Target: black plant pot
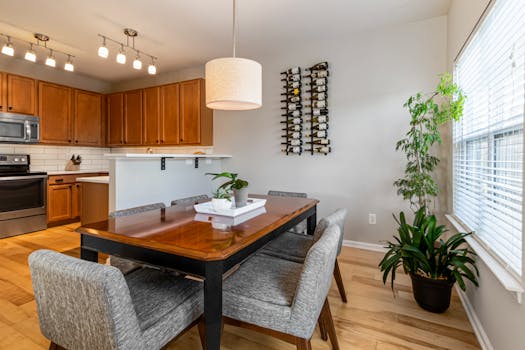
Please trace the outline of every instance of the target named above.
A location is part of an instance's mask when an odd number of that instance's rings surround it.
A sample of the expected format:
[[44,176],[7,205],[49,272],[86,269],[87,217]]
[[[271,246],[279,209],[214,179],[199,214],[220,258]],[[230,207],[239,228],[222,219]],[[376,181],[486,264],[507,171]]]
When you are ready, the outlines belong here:
[[413,294],[416,301],[421,308],[434,313],[443,313],[449,308],[451,297],[452,288],[455,282],[453,281],[438,279],[433,279],[414,274],[410,274],[412,282]]

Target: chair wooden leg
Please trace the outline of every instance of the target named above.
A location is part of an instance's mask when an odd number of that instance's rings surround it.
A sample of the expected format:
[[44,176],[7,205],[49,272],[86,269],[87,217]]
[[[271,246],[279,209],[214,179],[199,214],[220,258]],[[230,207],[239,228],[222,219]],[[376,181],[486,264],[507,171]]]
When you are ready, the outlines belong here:
[[339,350],[339,346],[334,324],[328,301],[328,299],[326,299],[321,313],[330,341],[334,350]]
[[335,263],[334,272],[334,276],[341,298],[344,303],[347,303],[347,299],[346,292],[344,286],[342,277],[337,259],[336,259]]
[[323,314],[322,313],[319,317],[318,322],[320,330],[321,338],[322,340],[327,341],[328,339],[325,323],[323,318]]
[[49,348],[49,350],[66,350],[66,349],[58,345],[53,342],[51,342]]
[[201,319],[198,324],[198,330],[201,342],[202,349],[205,350],[206,350],[206,339],[205,324],[204,319],[202,316]]
[[310,339],[297,338],[296,340],[296,344],[297,350],[312,350]]

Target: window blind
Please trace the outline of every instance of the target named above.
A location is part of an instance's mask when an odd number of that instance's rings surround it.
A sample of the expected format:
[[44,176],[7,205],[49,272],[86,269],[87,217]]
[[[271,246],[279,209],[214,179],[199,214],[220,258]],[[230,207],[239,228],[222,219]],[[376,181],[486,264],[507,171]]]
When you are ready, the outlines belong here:
[[456,82],[466,95],[463,118],[453,126],[453,199],[454,213],[509,269],[520,276],[522,272],[522,205],[523,183],[523,124],[525,104],[525,0],[497,0],[457,60],[454,75]]

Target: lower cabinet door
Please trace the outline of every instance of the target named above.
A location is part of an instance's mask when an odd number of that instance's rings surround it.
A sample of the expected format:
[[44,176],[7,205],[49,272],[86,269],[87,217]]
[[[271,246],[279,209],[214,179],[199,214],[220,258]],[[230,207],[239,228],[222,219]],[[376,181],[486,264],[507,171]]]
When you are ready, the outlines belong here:
[[64,220],[67,220],[73,217],[72,214],[72,194],[74,185],[68,184],[62,185],[52,185],[48,186],[48,197],[47,201],[48,207],[48,222],[52,222]]
[[82,185],[79,183],[77,183],[73,185],[72,192],[72,218],[75,218],[80,217],[81,210],[82,194]]

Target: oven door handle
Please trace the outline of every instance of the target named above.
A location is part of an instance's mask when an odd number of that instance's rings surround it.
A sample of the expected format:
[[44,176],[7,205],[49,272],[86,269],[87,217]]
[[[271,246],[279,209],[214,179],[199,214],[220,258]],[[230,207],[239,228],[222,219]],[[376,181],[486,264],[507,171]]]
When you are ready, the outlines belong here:
[[26,138],[25,138],[27,142],[30,142],[31,140],[31,127],[30,122],[26,120],[24,123],[25,127]]
[[46,175],[33,175],[31,176],[18,176],[4,177],[0,177],[0,182],[3,181],[19,180],[28,179],[43,179],[49,177]]

